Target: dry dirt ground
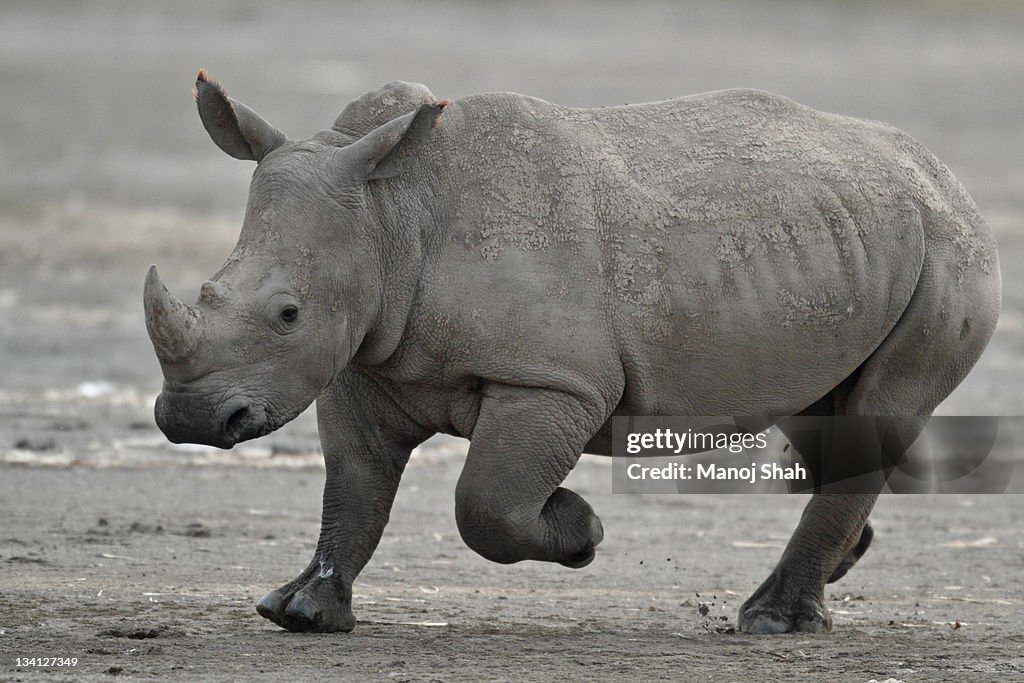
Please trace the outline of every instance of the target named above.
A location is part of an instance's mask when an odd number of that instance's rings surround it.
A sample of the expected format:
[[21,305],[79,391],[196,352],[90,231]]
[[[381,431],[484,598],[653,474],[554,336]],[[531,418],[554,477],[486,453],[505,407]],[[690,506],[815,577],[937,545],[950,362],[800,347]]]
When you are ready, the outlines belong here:
[[580,572],[536,563],[507,567],[488,563],[463,546],[455,528],[450,497],[461,463],[451,456],[423,457],[410,464],[386,537],[355,589],[356,630],[349,634],[288,635],[254,613],[254,600],[304,567],[316,543],[322,474],[314,469],[261,469],[218,466],[48,469],[4,466],[4,527],[0,537],[0,680],[31,680],[40,672],[15,665],[14,657],[78,657],[78,666],[58,672],[83,680],[107,680],[112,674],[163,680],[246,680],[261,674],[280,680],[804,680],[1022,680],[1021,623],[1024,526],[1020,506],[997,497],[886,497],[874,516],[878,542],[852,574],[827,591],[836,629],[831,635],[756,637],[733,633],[737,606],[770,569],[799,513],[803,498],[780,496],[629,496],[608,494],[609,468],[592,463],[573,474],[572,487],[589,498],[602,515],[608,537],[592,566]]
[[[641,101],[735,85],[777,90],[817,107],[890,121],[911,132],[951,166],[977,200],[1000,240],[1006,296],[1000,327],[980,365],[940,409],[943,414],[1020,414],[1024,405],[1024,234],[1023,126],[1024,7],[1010,2],[781,2],[495,3],[386,1],[346,5],[308,0],[260,5],[223,1],[169,4],[6,2],[0,12],[0,470],[0,682],[43,678],[197,680],[817,680],[1024,680],[1024,500],[1018,496],[887,496],[875,509],[875,543],[860,565],[827,592],[836,628],[829,636],[748,637],[733,631],[738,606],[771,569],[806,500],[801,496],[612,495],[608,462],[586,456],[568,483],[591,501],[606,525],[598,560],[581,572],[534,563],[506,567],[488,563],[463,546],[454,527],[452,496],[465,443],[438,439],[413,456],[381,547],[355,586],[356,631],[347,635],[289,635],[254,614],[254,601],[304,567],[317,539],[322,478],[314,418],[309,413],[272,435],[228,452],[168,445],[152,423],[151,408],[161,382],[141,316],[141,284],[148,263],[157,262],[171,289],[189,298],[225,258],[237,234],[249,168],[220,154],[205,138],[187,96],[196,66],[209,66],[236,95],[297,136],[327,125],[348,99],[394,78],[425,81],[442,97],[506,88],[577,106]],[[77,657],[77,667],[18,667],[17,658]]]

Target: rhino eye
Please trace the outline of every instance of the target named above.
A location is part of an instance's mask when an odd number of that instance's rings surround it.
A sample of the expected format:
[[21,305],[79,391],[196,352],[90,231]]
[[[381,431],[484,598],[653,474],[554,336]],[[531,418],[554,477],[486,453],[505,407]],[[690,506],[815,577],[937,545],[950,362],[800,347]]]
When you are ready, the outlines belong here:
[[297,320],[298,316],[298,308],[293,305],[288,305],[280,312],[280,317],[283,322],[291,324]]

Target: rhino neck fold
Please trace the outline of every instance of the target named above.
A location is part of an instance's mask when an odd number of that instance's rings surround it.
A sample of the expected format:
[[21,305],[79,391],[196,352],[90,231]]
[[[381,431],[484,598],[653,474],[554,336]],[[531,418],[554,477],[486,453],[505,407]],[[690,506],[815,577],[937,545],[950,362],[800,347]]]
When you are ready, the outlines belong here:
[[398,178],[371,182],[367,198],[368,209],[372,222],[368,230],[377,255],[372,265],[377,268],[378,304],[377,313],[352,360],[361,365],[377,365],[386,361],[397,349],[404,333],[419,290],[422,275],[424,237],[438,224],[436,210],[427,200],[434,192],[425,184],[418,185],[420,173],[411,178]]

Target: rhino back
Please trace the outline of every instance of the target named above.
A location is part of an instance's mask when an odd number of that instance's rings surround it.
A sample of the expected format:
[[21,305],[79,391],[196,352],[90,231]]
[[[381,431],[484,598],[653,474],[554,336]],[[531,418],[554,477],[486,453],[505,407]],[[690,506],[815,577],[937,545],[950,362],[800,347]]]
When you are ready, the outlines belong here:
[[854,371],[891,331],[912,296],[931,234],[966,233],[972,204],[942,165],[904,134],[883,124],[820,113],[780,97],[756,91],[722,91],[650,104],[587,110],[572,109],[509,93],[458,99],[449,107],[421,183],[434,183],[445,204],[430,248],[410,340],[428,341],[430,358],[444,358],[449,376],[480,376],[501,381],[571,386],[589,382],[615,396],[620,414],[793,413],[814,401]]

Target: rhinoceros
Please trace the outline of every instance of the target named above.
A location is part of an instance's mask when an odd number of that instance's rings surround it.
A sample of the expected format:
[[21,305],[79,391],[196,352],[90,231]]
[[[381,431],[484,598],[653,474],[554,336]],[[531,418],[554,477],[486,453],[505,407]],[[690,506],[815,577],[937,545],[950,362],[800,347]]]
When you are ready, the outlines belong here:
[[[509,92],[437,100],[424,85],[394,82],[352,101],[328,129],[302,140],[290,139],[200,71],[194,92],[201,120],[216,145],[233,157],[257,162],[238,244],[190,306],[172,297],[151,266],[144,289],[145,320],[165,380],[155,406],[155,420],[168,439],[228,448],[278,429],[315,402],[326,470],[320,539],[309,565],[296,578],[258,600],[257,613],[291,631],[351,631],[351,586],[381,538],[402,473],[413,448],[437,432],[466,437],[471,443],[454,495],[457,526],[467,546],[494,562],[548,561],[579,569],[592,561],[604,529],[588,502],[561,484],[583,453],[609,454],[613,416],[732,415],[770,416],[784,433],[787,415],[910,416],[911,434],[967,374],[993,333],[1002,294],[995,242],[975,203],[946,167],[908,135],[888,125],[820,112],[765,91],[725,90],[646,104],[580,110]],[[822,594],[863,554],[873,534],[867,518],[878,496],[873,490],[814,494],[776,568],[740,609],[738,626],[744,632],[828,631],[832,622]]]

